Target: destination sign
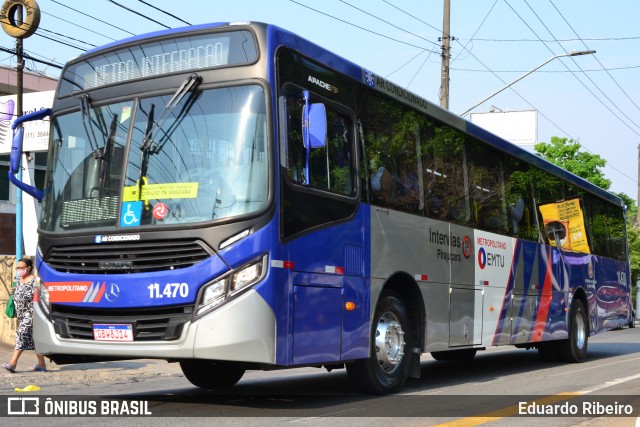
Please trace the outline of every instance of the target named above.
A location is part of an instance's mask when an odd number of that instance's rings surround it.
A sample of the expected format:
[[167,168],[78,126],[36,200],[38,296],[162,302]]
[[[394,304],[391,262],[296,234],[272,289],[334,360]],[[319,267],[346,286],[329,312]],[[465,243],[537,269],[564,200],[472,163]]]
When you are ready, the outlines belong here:
[[60,97],[76,91],[91,89],[113,84],[168,74],[201,69],[221,67],[254,62],[257,58],[257,49],[251,33],[247,31],[234,31],[224,33],[202,34],[195,36],[185,36],[151,41],[147,40],[115,50],[106,50],[102,53],[96,53],[68,66],[63,73],[60,91]]

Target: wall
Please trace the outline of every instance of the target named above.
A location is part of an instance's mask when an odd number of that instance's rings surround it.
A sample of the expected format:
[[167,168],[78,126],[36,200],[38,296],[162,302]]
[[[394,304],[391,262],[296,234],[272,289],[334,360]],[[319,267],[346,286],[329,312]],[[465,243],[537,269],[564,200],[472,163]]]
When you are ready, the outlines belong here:
[[[0,254],[6,254],[15,253],[15,246],[16,240],[15,236],[16,226],[16,217],[15,213],[0,213]],[[15,257],[11,258],[15,260]]]

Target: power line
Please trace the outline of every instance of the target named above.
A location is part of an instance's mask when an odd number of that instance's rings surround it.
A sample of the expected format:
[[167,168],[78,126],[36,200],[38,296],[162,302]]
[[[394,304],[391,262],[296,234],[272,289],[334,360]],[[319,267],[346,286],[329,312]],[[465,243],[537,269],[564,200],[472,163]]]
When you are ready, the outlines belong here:
[[[32,61],[41,63],[55,68],[62,69],[63,67],[57,64],[39,59],[27,54],[26,55],[23,51],[23,57],[26,59],[32,60]],[[0,51],[13,54],[14,55],[16,54],[15,50],[8,49],[6,48],[0,47]]]
[[113,0],[106,0],[130,12],[140,16],[146,19],[164,27],[168,29],[172,28],[168,26],[145,15],[132,9],[120,4]]
[[387,36],[357,25],[339,18],[318,10],[310,7],[306,5],[294,0],[290,0],[291,2],[320,14],[341,22],[351,26],[376,35],[398,43],[417,48],[423,51],[429,51],[433,53],[439,53],[427,48],[410,43]]
[[[606,104],[590,89],[587,86],[582,80],[578,78],[576,74],[572,72],[572,74],[583,86],[588,91],[607,109],[622,123],[640,137],[640,133],[634,129],[627,123],[621,119],[618,115],[614,113],[612,109]],[[574,63],[582,73],[607,100],[625,117],[636,127],[640,127],[619,108],[586,73],[584,73],[577,62],[572,58]],[[552,37],[554,35],[529,4],[527,0],[523,0],[549,33]],[[524,19],[517,13],[509,3],[508,0],[505,0],[505,2],[523,22],[538,38],[538,35]],[[555,55],[554,51],[545,44],[544,45],[551,53]],[[560,43],[558,43],[565,53],[568,53]],[[569,69],[565,63],[561,61],[564,66]]]
[[79,39],[74,38],[63,34],[46,29],[42,27],[39,27],[37,31],[44,31],[51,34],[69,39],[70,40],[78,42],[83,43],[91,47],[97,47],[97,45],[92,44]]
[[[88,17],[117,29],[127,33],[131,35],[135,35],[135,34],[125,29],[119,27],[108,22],[102,20],[86,13],[73,8],[69,6],[55,0],[51,0],[52,2],[69,9],[74,11],[80,14]],[[111,39],[114,40],[116,39]]]
[[[618,87],[621,91],[627,98],[636,108],[636,109],[640,110],[638,106],[612,75],[606,70],[604,66],[597,57],[595,57],[596,61],[600,64],[601,67]],[[579,37],[575,30],[564,16],[555,5],[552,0],[548,0],[554,8],[577,37]],[[588,46],[581,40],[582,44],[586,47]]]
[[[623,124],[633,132],[640,136],[640,134],[625,122],[617,115],[599,98],[573,73],[574,76],[587,90],[591,94]],[[513,8],[509,3],[508,0],[504,0],[505,2],[512,10],[534,34],[536,37],[540,38],[538,35],[518,13]],[[526,0],[524,1],[548,32],[553,36],[553,34],[529,4]],[[607,99],[612,102],[587,74],[582,71],[582,72]],[[630,177],[623,172],[611,165],[609,166],[624,176],[630,179],[634,182],[638,181]],[[555,54],[545,43],[545,47],[555,55]],[[593,154],[587,147],[583,145],[584,149]],[[574,63],[580,70],[580,67],[574,59]],[[633,124],[637,126],[634,122],[625,115]],[[568,69],[568,67],[561,61],[564,66]]]
[[[495,0],[495,1],[476,30],[473,34],[471,38],[469,40],[464,46],[464,50],[467,50],[467,46],[473,41],[474,41],[475,36],[480,30],[488,18],[495,7],[498,1],[499,0]],[[455,62],[462,52],[462,49],[458,54],[452,61]]]
[[46,36],[40,33],[36,32],[34,35],[65,45],[79,50],[84,52],[84,51],[88,50],[82,47],[76,46],[66,42],[56,39],[52,37]]
[[414,74],[414,75],[409,82],[407,86],[408,89],[415,78],[416,78],[418,74],[422,69],[424,65],[428,60],[431,55],[431,53],[429,53],[421,65],[418,69]]
[[[574,139],[568,132],[563,129],[540,110],[533,105],[526,99],[516,90],[511,86],[507,87],[520,98],[528,105],[535,110],[544,118],[564,134],[568,136],[569,138]],[[470,51],[468,51],[469,55],[470,55],[490,72],[499,80],[506,86],[509,84],[503,80],[503,79],[486,65],[476,56]],[[461,44],[459,41],[455,40],[457,43]]]
[[[530,70],[494,70],[492,71],[484,69],[457,68],[451,67],[452,70],[467,72],[476,72],[485,73],[489,72],[504,73],[524,73]],[[640,68],[640,65],[635,65],[633,66],[619,67],[615,67],[592,69],[583,69],[582,72],[596,72],[609,71],[624,70]],[[575,71],[569,70],[537,70],[536,73],[572,73]]]
[[146,5],[163,13],[169,16],[186,24],[187,25],[193,25],[188,22],[162,9],[142,0],[137,0],[140,2]]
[[[420,19],[403,10],[386,0],[383,0],[383,2],[391,6],[401,12],[413,18],[440,33],[442,30],[432,25],[427,22]],[[450,36],[449,34],[445,34],[445,36]]]
[[51,16],[62,21],[83,29],[93,33],[109,39],[113,41],[117,40],[116,39],[98,32],[89,28],[84,27],[75,23],[59,17],[50,13],[45,12],[41,10],[41,13]]
[[[345,21],[341,19],[317,10],[293,0],[289,0],[292,2],[318,13],[348,24],[363,30],[386,38],[396,42],[409,45],[426,51],[427,49],[404,42],[390,37],[388,37]],[[541,111],[534,106],[514,89],[512,86],[510,89],[532,108],[538,111],[538,113],[564,134],[568,136],[572,139],[575,139]],[[488,70],[492,72],[498,80],[502,81],[506,85],[508,84],[503,80],[480,60],[470,51],[462,45],[460,46],[470,54],[475,59]],[[425,22],[404,11],[403,12],[419,21],[425,23]],[[430,51],[433,53],[438,53],[440,52]],[[457,40],[453,39],[459,43]]]
[[435,45],[439,47],[440,46],[436,43],[421,36],[411,32],[374,15],[347,2],[343,0],[339,0],[340,2],[349,6],[365,14],[389,25],[408,34],[412,35],[418,38],[427,42]]
[[587,41],[618,41],[635,40],[639,40],[640,36],[634,36],[632,37],[613,37],[591,38],[576,38],[551,40],[543,39],[504,39],[482,38],[478,38],[474,39],[475,41],[490,42],[533,42],[537,43],[541,41],[546,43],[557,42],[564,42]]
[[[424,50],[420,50],[416,55],[399,67],[390,73],[384,76],[387,78],[398,71],[403,68],[414,60],[419,56],[425,52]],[[429,52],[429,54],[427,58],[428,59],[433,52]]]
[[[512,87],[509,87],[513,92],[532,108],[538,111],[538,113],[550,123],[563,133],[573,139],[573,137],[547,116],[544,113],[534,106],[518,92]],[[466,45],[462,45],[457,38],[453,38],[454,41],[461,45],[463,51],[465,51],[483,66],[504,84],[507,85],[507,83],[502,79],[469,50]],[[420,22],[426,25],[439,31],[439,30],[426,22],[403,10],[385,0],[383,1],[388,4],[407,15]],[[488,17],[493,8],[493,5],[486,16]]]

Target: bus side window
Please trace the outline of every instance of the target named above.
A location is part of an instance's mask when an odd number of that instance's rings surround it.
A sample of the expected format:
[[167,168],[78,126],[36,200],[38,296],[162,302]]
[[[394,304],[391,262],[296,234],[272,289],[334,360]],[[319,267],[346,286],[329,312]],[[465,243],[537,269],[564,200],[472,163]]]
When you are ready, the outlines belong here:
[[471,140],[468,146],[469,160],[470,195],[472,200],[472,215],[475,224],[478,228],[497,233],[505,234],[507,230],[506,202],[504,198],[503,172],[502,165],[502,156],[496,151],[484,146],[478,141]]
[[464,135],[457,130],[431,122],[423,123],[421,135],[421,161],[424,197],[424,206],[423,211],[426,216],[467,226],[469,216],[468,212],[467,191],[465,184]]
[[536,208],[533,199],[533,189],[532,185],[533,181],[533,169],[525,163],[510,157],[505,157],[504,161],[505,177],[505,195],[508,208],[508,214],[509,220],[508,224],[509,234],[516,237],[534,241],[538,240],[538,233],[536,217]]

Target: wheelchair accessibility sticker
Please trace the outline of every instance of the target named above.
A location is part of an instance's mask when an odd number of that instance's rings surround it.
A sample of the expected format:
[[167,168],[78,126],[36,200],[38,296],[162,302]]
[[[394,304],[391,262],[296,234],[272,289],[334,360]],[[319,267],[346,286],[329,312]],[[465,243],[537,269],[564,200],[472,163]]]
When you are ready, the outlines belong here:
[[135,226],[139,226],[141,221],[142,207],[143,203],[141,200],[136,202],[124,202],[122,208],[120,222],[120,227]]

